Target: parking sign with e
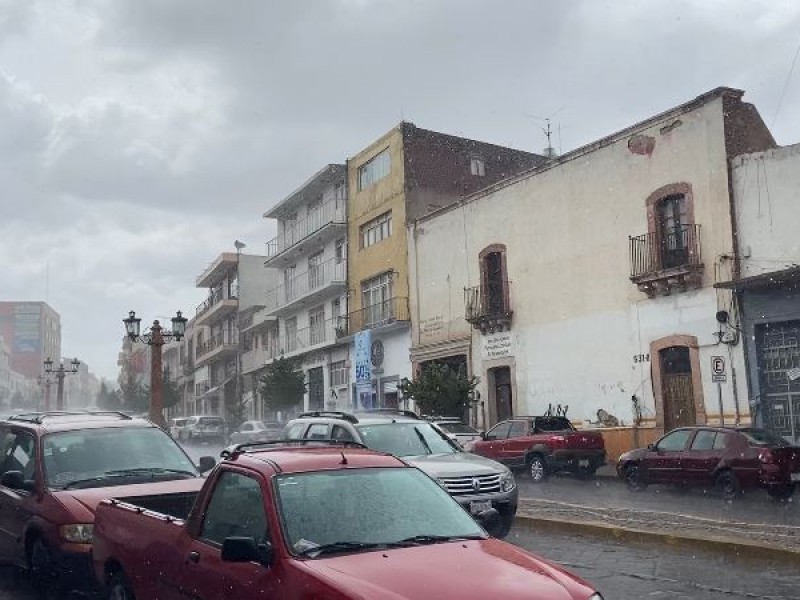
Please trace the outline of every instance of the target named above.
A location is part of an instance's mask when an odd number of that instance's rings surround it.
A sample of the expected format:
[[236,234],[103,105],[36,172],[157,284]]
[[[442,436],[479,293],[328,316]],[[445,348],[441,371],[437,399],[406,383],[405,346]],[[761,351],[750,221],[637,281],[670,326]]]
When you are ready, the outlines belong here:
[[726,366],[724,357],[720,356],[712,356],[711,360],[712,374],[712,382],[726,382]]

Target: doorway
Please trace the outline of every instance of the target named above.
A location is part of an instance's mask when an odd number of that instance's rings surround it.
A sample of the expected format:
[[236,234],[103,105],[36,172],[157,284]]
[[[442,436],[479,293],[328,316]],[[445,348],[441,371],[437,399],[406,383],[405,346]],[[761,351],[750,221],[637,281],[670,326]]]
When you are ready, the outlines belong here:
[[696,412],[691,362],[689,348],[685,346],[672,346],[659,351],[659,358],[661,362],[664,424],[664,431],[669,431],[677,427],[696,424]]
[[308,370],[308,377],[309,411],[324,410],[324,375],[322,367],[317,367]]
[[492,382],[494,395],[494,414],[496,418],[496,422],[500,422],[509,419],[513,416],[513,403],[510,366],[503,366],[490,369],[489,372],[490,377],[488,381]]

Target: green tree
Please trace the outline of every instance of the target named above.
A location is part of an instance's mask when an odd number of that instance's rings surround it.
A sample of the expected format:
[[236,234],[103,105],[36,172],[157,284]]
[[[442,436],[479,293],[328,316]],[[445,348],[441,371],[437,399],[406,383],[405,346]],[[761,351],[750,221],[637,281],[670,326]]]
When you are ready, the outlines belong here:
[[[181,396],[181,391],[177,381],[172,378],[168,367],[164,367],[162,378],[162,402],[164,409],[172,408],[180,402]],[[149,397],[149,386],[146,386]]]
[[413,381],[406,378],[402,380],[398,387],[404,397],[413,399],[422,414],[440,416],[446,416],[463,418],[474,397],[474,391],[479,381],[478,377],[467,377],[465,367],[456,367],[441,363],[432,362],[423,365],[418,377]]
[[283,411],[293,408],[302,403],[306,388],[305,377],[300,367],[300,363],[295,359],[288,359],[281,357],[266,367],[265,375],[260,378],[260,393],[265,406],[270,411]]
[[118,410],[122,408],[122,404],[119,390],[113,389],[106,385],[106,381],[102,381],[95,400],[95,403],[97,407],[103,410]]
[[119,380],[119,385],[122,407],[136,413],[147,412],[150,402],[150,395],[148,387],[139,382],[137,377],[127,365],[124,365]]

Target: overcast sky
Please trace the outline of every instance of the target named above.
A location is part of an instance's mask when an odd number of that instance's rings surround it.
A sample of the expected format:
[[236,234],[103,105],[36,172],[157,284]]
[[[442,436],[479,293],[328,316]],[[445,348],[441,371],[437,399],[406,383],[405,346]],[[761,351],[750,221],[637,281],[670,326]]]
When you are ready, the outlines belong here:
[[551,116],[556,127],[555,146],[565,152],[722,85],[744,89],[782,145],[800,141],[800,68],[787,80],[800,38],[800,2],[789,0],[602,1],[338,0],[0,0],[0,300],[46,300],[61,313],[64,355],[82,358],[99,375],[116,379],[123,316],[134,308],[146,322],[181,309],[190,317],[206,292],[194,288],[194,279],[220,251],[232,251],[236,238],[248,243],[245,252],[261,253],[276,227],[260,215],[326,163],[342,161],[404,119],[427,128],[539,152],[546,146],[542,118]]

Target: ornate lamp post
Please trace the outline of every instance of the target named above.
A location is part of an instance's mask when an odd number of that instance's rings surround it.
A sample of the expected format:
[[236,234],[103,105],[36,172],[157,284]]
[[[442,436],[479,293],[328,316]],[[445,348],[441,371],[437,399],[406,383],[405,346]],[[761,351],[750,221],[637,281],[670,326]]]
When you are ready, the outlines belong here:
[[[76,357],[71,361],[69,367],[65,367],[63,362],[59,364],[58,368],[54,369],[54,364],[53,359],[49,358],[44,361],[45,374],[51,374],[55,376],[57,383],[57,397],[56,410],[60,411],[64,411],[64,380],[67,374],[71,374],[78,373],[80,362]],[[49,383],[47,383],[48,388],[46,399],[46,405],[45,410],[49,412]]]
[[144,334],[140,334],[141,319],[136,317],[135,311],[130,311],[128,318],[123,319],[127,335],[131,341],[139,341],[151,346],[151,371],[150,375],[151,381],[150,387],[151,393],[149,417],[154,422],[163,428],[166,424],[163,414],[162,385],[162,348],[165,343],[172,340],[180,341],[185,334],[187,320],[180,311],[171,319],[172,330],[168,332],[163,329],[158,320],[154,320],[149,332]]

